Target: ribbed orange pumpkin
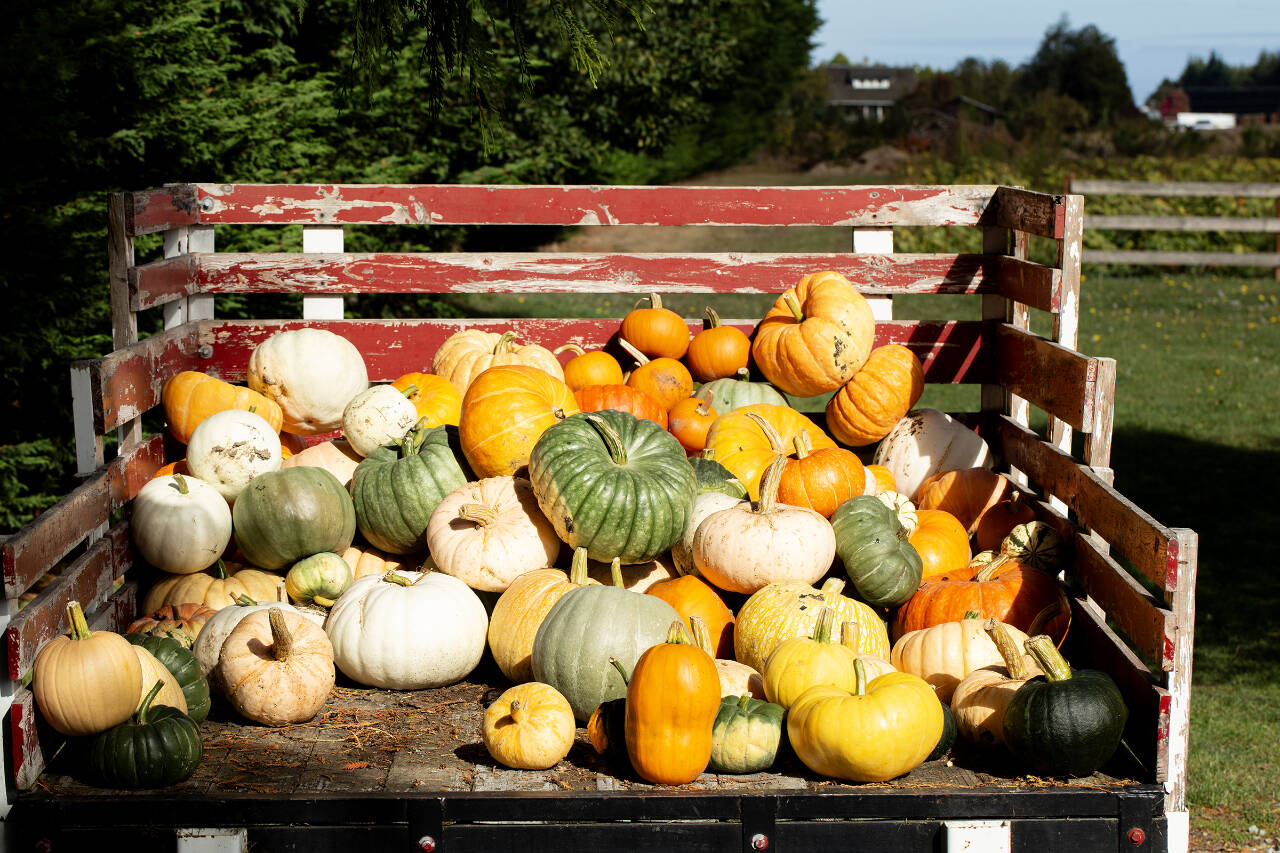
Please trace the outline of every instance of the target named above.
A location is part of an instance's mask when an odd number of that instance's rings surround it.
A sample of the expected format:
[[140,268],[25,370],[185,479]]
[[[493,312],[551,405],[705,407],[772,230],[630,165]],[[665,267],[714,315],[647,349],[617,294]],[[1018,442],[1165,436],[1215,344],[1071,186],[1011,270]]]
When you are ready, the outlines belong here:
[[809,508],[829,519],[840,504],[852,497],[863,494],[866,483],[864,467],[857,455],[850,450],[834,447],[814,451],[807,431],[802,431],[793,440],[797,458],[791,461],[783,471],[778,493],[779,502]]
[[174,605],[165,605],[149,615],[141,617],[130,624],[124,633],[144,633],[162,636],[172,636],[175,631],[190,637],[190,642],[179,641],[189,648],[194,639],[207,621],[217,612],[201,603],[188,602]]
[[838,441],[851,446],[864,446],[883,439],[919,399],[923,391],[924,381],[921,363],[911,350],[901,345],[889,344],[873,349],[860,369],[833,396],[826,406],[827,426]]
[[689,346],[690,336],[688,325],[678,314],[664,307],[660,296],[655,293],[642,298],[641,303],[646,299],[651,303],[649,308],[634,307],[621,321],[620,336],[648,357],[679,359],[684,356]]
[[694,378],[701,382],[705,382],[736,375],[738,370],[748,366],[751,346],[749,338],[739,328],[721,325],[718,313],[708,306],[705,310],[707,318],[706,327],[695,335],[689,344],[685,359]]
[[177,474],[185,476],[191,476],[185,457],[166,464],[162,466],[152,475],[152,479]]
[[722,415],[713,424],[708,434],[707,447],[714,449],[714,458],[737,477],[746,487],[752,499],[758,499],[761,476],[775,458],[787,456],[793,452],[795,438],[803,431],[807,432],[814,451],[836,447],[835,443],[812,421],[803,414],[789,407],[770,404],[751,404]]
[[577,402],[567,385],[559,379],[538,368],[524,365],[506,365],[488,369],[477,376],[464,396],[459,428],[460,441],[464,454],[479,478],[515,474],[528,463],[529,453],[546,428],[579,411]]
[[874,339],[874,319],[868,302],[844,276],[827,270],[806,276],[780,296],[758,326],[752,346],[752,355],[759,369],[772,384],[789,394],[808,397],[836,390],[849,381],[867,359]]
[[668,357],[650,358],[625,339],[619,339],[619,345],[637,360],[637,365],[627,377],[626,384],[643,391],[653,397],[667,412],[681,401],[692,396],[693,379],[685,365],[676,359]]
[[617,385],[624,384],[624,374],[617,360],[609,353],[599,350],[589,352],[577,344],[565,344],[552,351],[557,355],[567,351],[577,354],[564,365],[564,376],[566,384],[575,392],[590,385]]
[[714,587],[694,575],[686,575],[658,582],[647,588],[646,593],[662,599],[672,606],[684,621],[692,636],[697,637],[691,618],[696,616],[702,620],[709,637],[710,648],[708,652],[715,658],[732,658],[734,653],[734,615]]
[[882,465],[871,464],[864,467],[871,473],[874,478],[876,485],[876,494],[883,492],[897,492],[896,482],[892,473],[888,468]]
[[573,392],[581,412],[592,412],[610,409],[628,412],[638,418],[648,419],[657,423],[665,429],[668,425],[668,413],[655,399],[645,392],[624,384],[611,385],[589,385]]
[[419,419],[426,419],[424,426],[429,428],[447,424],[456,426],[459,422],[462,398],[461,394],[451,381],[437,375],[419,372],[411,372],[398,377],[391,385],[402,392],[414,389],[405,396],[415,406]]
[[270,423],[274,431],[279,432],[283,422],[283,411],[275,401],[249,388],[235,385],[197,371],[181,371],[165,383],[162,393],[162,402],[168,427],[175,439],[184,444],[188,443],[196,426],[210,415],[229,409],[252,410]]
[[970,548],[967,531],[955,516],[943,510],[929,510],[917,509],[918,527],[907,541],[920,553],[923,564],[922,581],[949,575],[964,575],[972,554]]
[[980,515],[989,508],[1009,495],[1013,488],[1012,483],[1002,475],[983,467],[977,467],[941,472],[933,475],[922,484],[915,499],[918,509],[941,509],[953,515],[965,528],[966,532],[972,532]]
[[691,397],[680,401],[670,411],[668,429],[678,440],[687,453],[691,455],[699,453],[705,448],[708,434],[718,415],[707,401],[695,397]]
[[472,383],[483,371],[495,366],[522,365],[540,369],[557,379],[563,381],[563,369],[558,360],[549,350],[536,344],[520,345],[515,342],[516,332],[508,330],[500,334],[472,328],[467,328],[454,333],[437,349],[432,361],[432,372],[452,382],[463,395]]

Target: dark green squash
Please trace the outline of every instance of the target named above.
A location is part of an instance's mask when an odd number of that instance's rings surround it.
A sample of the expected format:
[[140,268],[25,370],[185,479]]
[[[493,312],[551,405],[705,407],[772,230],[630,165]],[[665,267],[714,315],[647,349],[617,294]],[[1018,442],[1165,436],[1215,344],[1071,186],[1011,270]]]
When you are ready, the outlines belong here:
[[938,743],[932,752],[927,756],[926,761],[940,759],[948,753],[956,741],[958,734],[958,723],[954,713],[948,703],[940,701],[944,718],[943,730]]
[[923,570],[922,560],[918,552],[908,541],[908,531],[900,522],[895,512],[873,495],[861,495],[846,500],[836,510],[830,520],[836,536],[836,551],[859,597],[871,606],[897,606],[908,600],[920,586]]
[[725,494],[738,500],[746,500],[749,496],[748,490],[734,474],[714,459],[714,448],[705,448],[697,455],[689,458],[689,462],[694,471],[696,483],[696,494],[712,492]]
[[724,696],[712,728],[713,742],[709,770],[722,773],[745,774],[767,771],[775,762],[782,739],[785,710],[781,705],[747,696]]
[[110,787],[135,789],[163,787],[185,780],[194,773],[202,757],[202,743],[197,725],[191,718],[177,709],[166,706],[151,706],[162,685],[158,680],[132,718],[97,735],[90,748],[89,763],[93,775]]
[[327,551],[341,553],[353,543],[356,527],[356,518],[351,498],[337,477],[324,468],[299,466],[261,474],[253,478],[237,498],[233,510],[233,526],[236,545],[253,566],[272,571],[283,569],[306,556]]
[[[625,696],[607,701],[599,705],[588,720],[586,726],[587,734],[594,750],[605,758],[608,763],[616,769],[628,772],[633,770],[626,745],[625,734],[626,700]],[[619,661],[612,659],[608,662],[616,669],[625,684],[629,684],[629,677]]]
[[412,430],[400,444],[385,446],[376,450],[359,463],[353,475],[351,489],[356,521],[361,534],[375,547],[389,553],[408,554],[423,550],[426,546],[425,532],[432,513],[443,498],[467,482],[467,476],[460,463],[448,429],[441,427]]
[[188,706],[187,715],[196,723],[203,722],[207,718],[211,705],[209,685],[194,654],[179,642],[169,637],[151,635],[139,632],[124,635],[129,642],[147,649],[174,676],[182,691]]
[[685,533],[695,497],[695,475],[678,440],[656,423],[618,410],[577,413],[547,428],[532,449],[528,465],[529,479],[540,506],[560,537],[572,547],[585,547],[593,560],[608,561],[616,557],[628,564],[648,562],[669,549]]
[[1003,723],[1005,743],[1017,758],[1035,774],[1043,776],[1089,776],[1109,760],[1119,745],[1128,715],[1128,709],[1118,687],[1108,674],[1095,670],[1073,671],[1047,635],[1037,635],[1026,642],[1027,651],[1034,657],[1045,674],[1028,681],[1020,687],[1006,708]]

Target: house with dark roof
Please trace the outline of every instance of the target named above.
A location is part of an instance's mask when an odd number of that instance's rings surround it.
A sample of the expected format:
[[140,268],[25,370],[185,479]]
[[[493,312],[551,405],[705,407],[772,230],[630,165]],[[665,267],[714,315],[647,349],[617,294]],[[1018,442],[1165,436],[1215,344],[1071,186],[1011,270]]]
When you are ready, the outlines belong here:
[[828,104],[844,109],[849,115],[872,119],[883,119],[885,111],[916,88],[917,80],[914,69],[877,66],[826,65],[828,88]]
[[1189,102],[1188,112],[1197,113],[1217,113],[1234,115],[1238,124],[1259,123],[1274,123],[1280,121],[1280,86],[1227,87],[1223,86],[1187,86],[1184,91]]

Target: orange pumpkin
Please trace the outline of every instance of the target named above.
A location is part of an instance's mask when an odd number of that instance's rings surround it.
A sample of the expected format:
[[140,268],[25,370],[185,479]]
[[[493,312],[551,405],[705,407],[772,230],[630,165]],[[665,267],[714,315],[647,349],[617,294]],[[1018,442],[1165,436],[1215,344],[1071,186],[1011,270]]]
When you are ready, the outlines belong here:
[[162,389],[162,402],[168,428],[175,439],[184,444],[188,443],[196,426],[210,415],[229,409],[252,410],[270,424],[275,432],[279,432],[283,422],[283,411],[275,401],[247,387],[237,386],[206,374],[194,371],[182,371],[170,378]]
[[758,368],[771,383],[785,392],[796,396],[809,397],[836,390],[849,381],[867,359],[874,337],[874,319],[868,302],[845,277],[828,270],[806,276],[780,296],[758,326],[752,346],[752,355]]
[[669,357],[660,357],[651,359],[625,339],[619,339],[620,345],[637,360],[638,365],[627,377],[626,384],[643,391],[653,397],[668,412],[680,401],[688,398],[692,395],[693,379],[685,365],[676,359]]
[[166,605],[149,615],[141,617],[130,624],[125,633],[144,633],[162,636],[173,636],[175,632],[185,635],[189,640],[177,639],[189,648],[203,626],[217,612],[201,603],[189,602],[180,604]]
[[707,318],[706,327],[695,335],[689,344],[685,358],[692,376],[701,382],[706,382],[721,378],[735,376],[739,370],[748,367],[751,346],[749,338],[738,328],[721,325],[718,313],[708,306],[705,310]]
[[653,397],[643,391],[624,384],[614,385],[589,385],[574,392],[580,411],[592,412],[610,409],[628,412],[638,418],[648,419],[657,423],[665,429],[668,425],[668,413]]
[[734,653],[734,615],[714,587],[692,574],[656,582],[646,590],[646,594],[652,595],[665,601],[673,607],[688,627],[692,636],[697,637],[692,617],[701,618],[709,637],[708,653],[715,658],[732,658]]
[[876,485],[876,494],[883,492],[897,492],[896,481],[891,471],[883,465],[871,464],[865,466],[866,470],[872,474]]
[[1035,520],[1037,516],[1030,502],[1022,492],[1015,490],[1009,496],[986,509],[978,518],[973,528],[974,544],[978,551],[998,551],[1004,538],[1017,526]]
[[185,458],[168,463],[161,467],[152,475],[152,479],[175,474],[186,476],[190,476],[190,472]]
[[936,509],[930,510],[916,509],[918,525],[907,541],[919,552],[923,563],[922,581],[949,575],[960,575],[971,576],[973,572],[966,572],[971,555],[967,531],[957,518],[946,511]]
[[464,397],[459,427],[459,436],[463,451],[473,470],[479,478],[515,474],[527,464],[530,451],[546,428],[579,411],[577,402],[567,385],[539,368],[522,365],[504,365],[487,369],[475,378]]
[[960,619],[970,612],[1009,624],[1028,634],[1047,633],[1060,644],[1069,626],[1070,607],[1061,584],[1051,575],[1023,566],[1014,558],[1000,555],[968,577],[927,579],[897,612],[891,625],[894,640],[909,632]]
[[714,422],[708,434],[707,447],[714,449],[714,458],[737,477],[747,489],[753,500],[758,498],[762,475],[774,459],[787,456],[793,451],[795,438],[803,431],[807,432],[813,448],[817,450],[835,447],[835,443],[805,415],[789,407],[770,404],[751,404],[722,415]]
[[621,321],[620,336],[648,357],[679,359],[685,355],[691,339],[687,322],[674,312],[663,307],[660,295],[653,293],[639,301],[649,300],[650,308],[635,307]]
[[860,369],[833,395],[826,408],[827,426],[838,441],[851,446],[864,446],[883,439],[920,398],[924,387],[923,367],[915,354],[905,346],[890,343],[873,349]]
[[420,425],[429,428],[447,424],[457,426],[459,422],[462,398],[461,394],[451,381],[433,374],[418,372],[410,372],[397,378],[391,385],[396,389],[406,393],[407,399],[414,405],[420,422],[425,419]]
[[793,440],[797,458],[789,462],[783,472],[778,493],[779,502],[809,508],[829,519],[840,504],[852,497],[863,494],[866,483],[864,467],[858,456],[848,449],[831,447],[814,451],[807,431],[801,431]]
[[941,509],[956,517],[968,533],[973,531],[979,517],[990,507],[1007,497],[1012,490],[1012,483],[1000,474],[983,467],[977,467],[940,472],[929,477],[920,487],[914,499],[919,509]]
[[693,455],[701,452],[706,446],[708,432],[718,416],[708,401],[693,397],[679,401],[670,411],[668,429],[677,439],[688,454]]
[[565,351],[577,353],[563,366],[565,382],[574,392],[591,385],[624,385],[624,376],[621,367],[616,359],[608,353],[600,350],[588,352],[577,344],[565,344],[552,351],[557,355]]

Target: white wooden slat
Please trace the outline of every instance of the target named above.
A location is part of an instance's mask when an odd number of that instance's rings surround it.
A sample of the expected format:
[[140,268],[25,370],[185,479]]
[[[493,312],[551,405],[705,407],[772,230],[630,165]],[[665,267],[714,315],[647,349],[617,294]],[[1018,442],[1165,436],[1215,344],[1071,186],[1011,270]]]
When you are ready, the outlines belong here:
[[991,820],[962,820],[944,821],[945,853],[1012,853],[1011,824],[1009,820],[989,819]]
[[[343,228],[339,226],[303,226],[303,251],[307,253],[341,253],[344,249],[344,235]],[[342,296],[318,295],[304,295],[303,300],[303,319],[318,320],[344,319],[344,300]]]
[[247,832],[246,828],[185,828],[176,831],[176,853],[248,853]]
[[[199,294],[188,297],[186,301],[186,312],[187,320],[210,320],[215,318],[215,297],[211,294]],[[215,251],[215,233],[214,226],[193,226],[189,229],[189,251],[194,252],[211,253]]]
[[93,413],[93,394],[90,367],[91,363],[86,361],[73,364],[70,369],[70,382],[72,398],[73,428],[76,450],[77,475],[84,476],[91,474],[104,464],[104,446],[102,437],[96,434]]
[[[190,229],[185,227],[166,230],[162,233],[163,257],[169,259],[189,252]],[[163,319],[163,328],[167,330],[181,325],[187,321],[187,300],[181,299],[166,303],[162,307]]]
[[[876,254],[892,254],[894,250],[893,245],[893,228],[853,228],[853,251],[857,253]],[[876,322],[893,320],[892,296],[868,296],[868,301],[872,309],[873,316]]]

